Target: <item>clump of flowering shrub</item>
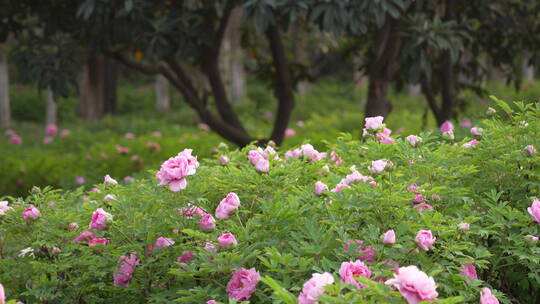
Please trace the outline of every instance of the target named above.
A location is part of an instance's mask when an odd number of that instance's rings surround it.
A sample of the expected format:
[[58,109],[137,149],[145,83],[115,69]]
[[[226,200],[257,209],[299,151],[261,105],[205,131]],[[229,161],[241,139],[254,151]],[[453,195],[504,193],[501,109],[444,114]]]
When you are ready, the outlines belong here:
[[81,189],[71,192],[35,188],[24,200],[6,196],[0,204],[0,279],[7,299],[27,303],[153,303],[347,303],[534,303],[540,296],[540,263],[538,242],[540,217],[540,159],[537,153],[540,135],[540,106],[498,102],[500,109],[479,124],[469,137],[457,139],[448,123],[441,132],[418,134],[406,137],[392,136],[380,118],[368,120],[362,142],[346,135],[328,144],[326,151],[318,151],[308,144],[287,151],[251,146],[239,151],[230,151],[223,145],[213,159],[196,159],[197,151],[178,153],[144,178],[124,186],[113,182],[114,175],[85,193]]

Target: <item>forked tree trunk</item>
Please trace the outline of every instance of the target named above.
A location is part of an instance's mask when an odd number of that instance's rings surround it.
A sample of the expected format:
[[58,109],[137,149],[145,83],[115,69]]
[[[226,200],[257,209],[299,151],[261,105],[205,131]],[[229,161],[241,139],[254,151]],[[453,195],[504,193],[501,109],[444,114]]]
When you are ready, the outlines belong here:
[[7,56],[4,52],[3,44],[0,44],[0,126],[8,127],[11,123],[10,97],[9,94],[9,84],[8,63]]
[[387,16],[387,20],[381,29],[378,30],[377,35],[373,49],[373,53],[374,57],[368,68],[369,81],[368,90],[368,97],[365,109],[365,117],[381,116],[385,117],[392,111],[392,105],[388,97],[388,92],[392,78],[398,67],[397,62],[401,41],[397,33],[397,21],[393,20],[390,16]]
[[56,125],[57,123],[57,112],[58,114],[57,108],[57,104],[54,97],[53,91],[49,88],[48,88],[46,92],[46,99],[47,103],[46,112],[46,125]]
[[162,75],[157,75],[156,78],[155,86],[156,96],[156,107],[157,111],[162,112],[168,112],[170,109],[170,103],[169,84],[168,80]]

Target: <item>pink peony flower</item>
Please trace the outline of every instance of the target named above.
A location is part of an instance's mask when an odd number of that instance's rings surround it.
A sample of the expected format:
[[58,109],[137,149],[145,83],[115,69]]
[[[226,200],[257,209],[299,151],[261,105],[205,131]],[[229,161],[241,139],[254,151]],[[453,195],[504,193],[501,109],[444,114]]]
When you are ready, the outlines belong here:
[[412,147],[416,147],[418,145],[422,142],[422,138],[418,136],[414,135],[410,135],[406,137],[406,139]]
[[325,291],[325,286],[334,283],[334,277],[329,273],[326,272],[321,274],[317,273],[312,274],[312,278],[305,283],[304,283],[302,291],[299,296],[299,304],[318,304],[317,298],[322,295]]
[[458,273],[462,274],[471,279],[473,279],[477,280],[478,278],[476,270],[474,265],[469,263],[462,265],[462,270]]
[[108,194],[102,199],[107,202],[112,200],[116,200],[117,199],[115,195],[113,194]]
[[296,135],[296,131],[295,130],[291,128],[287,128],[285,131],[284,135],[286,136],[284,137],[291,137],[295,135]]
[[359,283],[356,279],[356,277],[360,277],[371,278],[371,272],[367,266],[363,262],[359,261],[351,262],[342,262],[339,272],[342,282],[346,282],[354,285],[360,289],[365,287]]
[[459,229],[462,231],[466,231],[470,230],[470,224],[468,223],[460,223],[459,225]]
[[327,185],[320,181],[317,181],[315,184],[315,193],[316,195],[320,195],[323,191],[328,191],[329,189]]
[[5,215],[5,213],[9,211],[10,210],[12,210],[12,208],[8,206],[8,201],[0,201],[0,216]]
[[305,125],[304,121],[300,120],[296,122],[296,125],[301,128],[305,126]]
[[136,266],[140,264],[135,253],[132,253],[129,258],[125,256],[121,256],[119,263],[118,269],[118,273],[113,275],[114,281],[114,286],[122,286],[129,287],[129,282],[132,276]]
[[221,156],[220,156],[219,160],[221,165],[225,165],[229,163],[229,158],[227,156],[223,155]]
[[213,216],[209,214],[204,214],[201,218],[199,222],[199,226],[201,230],[213,230],[216,226],[216,222]]
[[397,272],[397,274],[394,274],[394,278],[386,281],[385,284],[395,286],[404,298],[405,298],[409,304],[417,304],[423,301],[429,301],[435,299],[438,295],[434,279],[418,269],[416,266],[409,266],[405,267],[400,267]]
[[17,135],[12,135],[10,139],[11,143],[17,145],[18,145],[22,144],[23,140],[22,137],[21,137]]
[[186,218],[191,219],[196,215],[201,216],[203,216],[207,213],[203,209],[190,203],[188,203],[186,208],[180,208],[178,209],[179,213],[181,216],[185,216]]
[[527,235],[526,237],[527,241],[533,244],[537,243],[539,241],[539,237],[530,235]]
[[25,219],[30,219],[35,220],[39,218],[41,214],[40,213],[40,212],[35,206],[31,205],[31,206],[24,210],[22,214]]
[[152,134],[152,136],[157,137],[162,137],[162,133],[159,131],[153,131]]
[[413,200],[414,203],[418,204],[425,203],[424,198],[422,194],[423,193],[415,193],[415,198]]
[[133,133],[127,132],[129,133],[126,133],[124,137],[129,140],[131,140],[135,138],[135,135]]
[[380,116],[375,116],[377,117],[366,117],[365,120],[365,125],[364,127],[368,130],[377,130],[383,126],[384,117]]
[[2,284],[0,284],[0,304],[5,304],[6,302],[5,293],[4,288]]
[[51,136],[55,136],[57,134],[58,130],[57,126],[54,124],[50,124],[46,126],[45,131],[46,134]]
[[205,303],[207,304],[216,304],[218,303],[214,300],[210,300]]
[[538,224],[540,225],[540,200],[536,199],[534,199],[531,206],[527,208],[527,210],[529,213]]
[[445,121],[440,127],[440,132],[443,133],[453,132],[454,131],[454,127],[452,123],[449,121]]
[[107,224],[112,221],[113,217],[112,215],[106,212],[101,208],[98,208],[97,210],[93,212],[91,221],[89,225],[89,229],[96,230],[104,230],[107,228]]
[[100,245],[104,245],[108,244],[108,240],[105,238],[94,238],[88,242],[88,246],[90,246],[91,247],[99,244]]
[[418,210],[420,212],[424,211],[425,210],[429,210],[433,209],[433,206],[425,203],[422,203],[414,205],[414,208]]
[[394,139],[390,137],[390,135],[392,132],[390,129],[386,128],[384,128],[382,132],[378,132],[376,135],[376,140],[384,144],[395,144],[395,143]]
[[268,111],[264,113],[264,117],[268,119],[272,119],[273,117],[273,113],[269,111]]
[[371,162],[371,166],[369,166],[369,170],[375,174],[380,173],[385,169],[388,163],[388,161],[386,160],[376,160]]
[[176,262],[181,263],[187,263],[191,261],[195,256],[195,254],[193,252],[189,251],[185,251],[181,254],[183,255],[177,259]]
[[190,159],[183,156],[175,156],[177,157],[172,157],[163,163],[159,171],[157,172],[156,177],[160,182],[157,186],[162,186],[168,184],[171,191],[175,192],[179,191],[183,189],[187,186],[187,182],[185,178],[187,176],[195,174],[198,163],[192,162],[190,166]]
[[469,128],[472,124],[471,120],[466,120],[461,122],[460,121],[459,125],[464,128]]
[[215,214],[217,218],[221,218],[225,219],[229,217],[240,205],[240,201],[238,196],[233,192],[230,192],[219,204],[216,209]]
[[82,231],[74,240],[75,243],[88,242],[95,238],[96,236],[97,235],[93,233],[85,230],[86,231]]
[[218,242],[220,246],[224,249],[231,249],[236,247],[237,245],[237,241],[232,233],[226,233],[218,237]]
[[85,181],[84,177],[80,176],[79,176],[75,178],[75,182],[80,185],[81,185],[85,183]]
[[264,159],[263,159],[259,161],[255,164],[255,167],[256,171],[260,172],[265,173],[269,172],[269,165],[270,165],[268,160]]
[[202,130],[207,132],[211,130],[210,129],[209,125],[208,125],[204,123],[199,123],[198,126],[198,128]]
[[199,168],[200,165],[197,159],[197,157],[192,155],[193,150],[191,149],[187,149],[187,148],[180,152],[179,152],[177,156],[184,157],[187,159],[188,163],[188,165],[194,168],[195,169]]
[[124,182],[129,183],[133,182],[136,180],[132,177],[130,176],[126,176],[123,178]]
[[127,154],[131,151],[130,150],[128,147],[124,147],[120,145],[116,144],[118,145],[115,145],[115,147],[118,153],[121,154]]
[[111,178],[110,175],[107,174],[104,178],[104,183],[107,184],[113,185],[117,185],[118,183],[115,179]]
[[229,298],[233,299],[237,301],[245,301],[250,299],[252,295],[255,291],[256,287],[259,282],[260,278],[260,274],[254,268],[248,269],[240,268],[234,272],[231,278],[228,283],[226,288]]
[[407,187],[407,191],[412,192],[414,192],[418,190],[420,188],[415,184],[411,184],[411,185]]
[[480,304],[499,304],[499,302],[497,298],[492,294],[490,289],[488,288],[483,288],[480,294]]
[[536,152],[536,150],[534,146],[530,145],[529,145],[524,148],[525,153],[530,156],[534,155]]
[[162,237],[158,237],[154,244],[149,246],[147,250],[151,251],[157,248],[162,248],[171,246],[175,244],[174,240],[173,240],[170,238]]
[[16,135],[15,131],[11,129],[6,129],[8,130],[5,130],[4,134],[8,136],[11,136]]
[[69,224],[69,230],[74,231],[75,231],[79,229],[79,225],[75,222],[73,222]]
[[60,133],[60,137],[66,137],[70,135],[71,134],[70,130],[66,129],[62,130]]
[[471,141],[464,143],[462,146],[466,148],[474,147],[480,143],[478,140],[471,140]]
[[474,136],[482,136],[483,132],[483,129],[478,127],[474,127],[470,129],[470,134]]
[[384,235],[383,243],[388,244],[394,244],[396,241],[396,236],[394,230],[390,229]]
[[207,242],[206,241],[204,249],[208,252],[212,254],[216,254],[217,253],[217,249],[215,245],[213,243]]
[[351,188],[350,187],[348,184],[340,183],[336,185],[334,189],[331,190],[331,192],[340,193],[343,189],[347,188]]
[[419,230],[417,234],[415,240],[415,241],[419,247],[426,251],[428,251],[430,247],[435,243],[436,238],[432,236],[431,230]]
[[53,141],[53,137],[47,136],[45,138],[44,136],[43,143],[44,144],[48,144],[52,142]]

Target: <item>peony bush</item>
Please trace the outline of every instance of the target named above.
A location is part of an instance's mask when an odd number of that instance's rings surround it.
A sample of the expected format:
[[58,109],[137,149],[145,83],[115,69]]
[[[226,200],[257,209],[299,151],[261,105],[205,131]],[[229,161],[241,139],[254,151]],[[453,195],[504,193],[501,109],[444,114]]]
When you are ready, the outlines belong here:
[[286,303],[535,303],[540,297],[540,249],[538,245],[540,211],[540,159],[536,152],[540,143],[540,104],[509,104],[498,101],[499,109],[473,127],[475,131],[463,138],[455,134],[451,123],[445,124],[444,130],[405,137],[393,136],[380,117],[366,120],[364,135],[360,141],[347,134],[327,144],[326,151],[319,151],[307,143],[287,151],[251,146],[232,152],[223,144],[212,159],[197,159],[197,151],[178,151],[144,178],[125,185],[112,182],[117,176],[108,176],[91,190],[64,191],[35,187],[26,198],[4,197],[0,203],[0,290],[0,300],[29,303]]

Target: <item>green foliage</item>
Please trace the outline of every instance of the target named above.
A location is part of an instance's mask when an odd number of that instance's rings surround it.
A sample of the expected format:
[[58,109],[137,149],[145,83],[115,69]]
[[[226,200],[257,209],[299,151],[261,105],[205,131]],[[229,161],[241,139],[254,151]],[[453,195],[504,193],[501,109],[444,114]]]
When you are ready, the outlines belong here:
[[[246,159],[247,152],[255,146],[232,152],[222,146],[215,157],[203,159],[195,175],[187,176],[187,189],[173,193],[165,187],[158,187],[153,175],[158,167],[134,183],[114,186],[97,184],[102,193],[85,191],[81,188],[71,191],[34,188],[26,198],[7,197],[13,210],[0,217],[0,282],[5,285],[7,297],[29,303],[45,302],[64,303],[101,303],[105,300],[117,303],[203,303],[211,299],[224,303],[236,303],[228,299],[225,287],[233,272],[240,267],[257,269],[262,279],[251,299],[250,303],[295,303],[304,283],[316,272],[330,272],[337,282],[327,286],[325,294],[318,299],[319,303],[406,303],[399,292],[379,282],[393,277],[391,260],[402,266],[415,265],[437,282],[438,303],[478,303],[480,288],[490,287],[501,303],[508,304],[515,299],[522,303],[534,303],[540,292],[540,263],[538,243],[528,241],[527,235],[538,235],[538,225],[526,211],[533,198],[540,196],[540,158],[523,152],[524,146],[533,145],[538,149],[540,134],[540,105],[515,103],[506,112],[498,107],[496,115],[479,123],[485,132],[477,146],[468,148],[462,146],[470,137],[454,142],[446,141],[437,133],[422,133],[423,144],[413,149],[402,137],[393,145],[384,145],[370,138],[360,142],[346,134],[327,143],[327,152],[334,151],[344,160],[339,166],[325,158],[314,163],[304,159],[272,160],[269,173],[258,173]],[[361,240],[376,251],[374,263],[367,263],[373,274],[370,280],[359,278],[365,288],[359,290],[349,284],[340,282],[338,271],[341,263],[359,258],[356,244],[345,250],[343,246],[350,240]],[[242,201],[239,208],[229,219],[217,219],[215,231],[200,231],[197,216],[192,219],[179,215],[177,209],[193,204],[213,214],[218,203],[230,192],[236,192]],[[371,160],[388,159],[395,166],[373,176],[376,187],[363,182],[355,183],[338,193],[328,191],[319,196],[313,193],[315,182],[321,180],[331,188],[349,173],[352,165],[364,175],[370,174]],[[108,245],[91,247],[71,241],[84,229],[96,208],[103,208],[115,217],[108,229],[94,232],[110,241]],[[119,257],[135,251],[140,261],[128,287],[116,287],[112,284]],[[220,249],[216,255],[204,250],[204,242],[216,242],[217,236],[227,232],[233,233],[238,241],[238,247],[227,251]],[[420,229],[431,230],[437,239],[431,250],[416,252],[415,235]],[[434,209],[420,212],[413,207],[414,194],[405,188],[414,183],[421,187],[417,190]],[[458,273],[464,263],[472,263],[477,269],[479,280],[471,280]],[[160,236],[173,238],[174,245],[149,252],[148,247]],[[40,209],[41,217],[34,221],[24,220],[20,213],[31,204]],[[382,234],[389,229],[396,230],[397,242],[391,246],[382,243]],[[185,251],[192,251],[196,257],[186,264],[174,262]],[[26,247],[34,248],[34,256],[16,257]],[[227,155],[231,161],[225,166],[219,165],[217,155]],[[463,222],[471,223],[470,230],[462,231],[458,226]],[[70,232],[68,224],[77,222],[81,228]],[[106,194],[115,194],[116,200],[104,201]],[[169,157],[175,155],[182,147],[167,152]],[[325,164],[330,167],[329,172],[320,171]],[[52,253],[55,246],[61,252]]]

